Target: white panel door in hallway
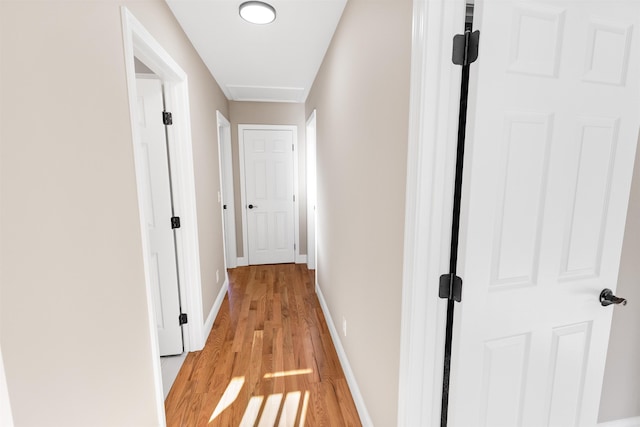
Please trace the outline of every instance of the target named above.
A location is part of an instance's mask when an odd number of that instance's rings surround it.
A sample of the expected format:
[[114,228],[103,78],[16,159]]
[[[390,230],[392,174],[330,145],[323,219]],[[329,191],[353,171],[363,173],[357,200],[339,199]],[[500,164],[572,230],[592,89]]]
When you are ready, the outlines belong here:
[[139,127],[141,135],[141,150],[143,161],[140,165],[146,169],[143,173],[145,194],[139,196],[143,203],[144,214],[148,235],[148,258],[159,342],[161,356],[179,354],[183,352],[182,329],[179,322],[180,310],[179,292],[174,234],[171,221],[173,215],[166,134],[162,118],[163,104],[161,81],[154,79],[137,78],[136,83],[139,114]]
[[295,261],[294,238],[295,240],[294,217],[293,131],[287,130],[252,130],[244,129],[242,135],[244,160],[245,204],[247,227],[248,261],[250,265],[265,264],[290,263]]
[[474,27],[481,31],[479,60],[471,66],[472,80],[466,196],[468,201],[460,275],[464,279],[463,296],[456,320],[457,341],[453,360],[449,426],[595,426],[597,419],[612,311],[626,308],[619,306],[602,307],[598,297],[605,287],[615,291],[639,124],[640,1],[607,2],[603,1],[516,1],[488,0],[476,3]]

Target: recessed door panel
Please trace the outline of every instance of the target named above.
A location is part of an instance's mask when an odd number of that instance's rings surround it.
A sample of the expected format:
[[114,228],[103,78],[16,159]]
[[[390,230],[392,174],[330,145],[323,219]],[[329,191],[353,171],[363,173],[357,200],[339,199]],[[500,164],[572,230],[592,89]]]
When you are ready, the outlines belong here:
[[577,160],[573,193],[573,204],[569,222],[566,227],[567,232],[564,253],[562,274],[566,276],[591,276],[598,275],[603,242],[613,167],[612,159],[615,154],[615,148],[618,135],[618,121],[613,119],[591,119],[580,119],[578,129]]
[[533,285],[536,281],[541,233],[541,215],[544,209],[548,164],[548,156],[553,122],[551,114],[509,113],[505,118],[504,141],[501,167],[503,180],[498,188],[498,206],[495,241],[492,288],[501,289],[519,286]]
[[484,347],[483,400],[482,412],[480,416],[483,421],[483,426],[492,427],[509,427],[521,425],[523,402],[526,382],[529,354],[529,346],[530,338],[529,334],[518,335],[518,336],[492,340],[486,343]]
[[579,324],[554,328],[552,332],[552,342],[550,356],[550,360],[548,404],[548,425],[556,427],[579,426],[579,417],[582,404],[582,390],[584,386],[587,362],[588,350],[590,342],[590,321]]

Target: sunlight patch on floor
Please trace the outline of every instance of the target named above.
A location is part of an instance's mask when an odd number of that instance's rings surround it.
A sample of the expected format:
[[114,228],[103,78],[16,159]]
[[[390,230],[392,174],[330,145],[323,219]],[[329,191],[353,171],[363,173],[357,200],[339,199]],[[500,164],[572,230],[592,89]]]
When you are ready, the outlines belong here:
[[254,427],[255,423],[258,418],[259,414],[264,398],[263,396],[253,396],[250,400],[240,423],[240,427]]
[[280,417],[279,423],[279,427],[294,427],[295,422],[297,415],[300,401],[301,393],[300,391],[295,391],[287,394],[284,403]]
[[263,378],[267,379],[272,378],[276,378],[289,376],[302,375],[314,373],[312,369],[301,369],[297,370],[284,371],[269,373],[265,374]]
[[235,377],[232,378],[223,395],[221,399],[213,412],[209,421],[210,422],[212,421],[221,413],[235,401],[239,393],[243,386],[245,381],[245,377]]
[[[265,402],[265,396],[251,396],[239,425],[241,427],[249,427],[257,425],[259,427],[275,427],[277,422],[277,427],[294,427],[299,414],[298,426],[304,426],[309,405],[310,391],[304,391],[304,398],[301,391],[293,391],[285,394],[279,393],[268,395]],[[210,423],[236,401],[245,382],[245,377],[234,377],[229,383],[209,420]],[[312,370],[299,370],[295,375],[310,373]]]
[[308,410],[308,406],[310,394],[309,391],[305,391],[303,403],[300,420],[299,425],[301,427],[305,426],[307,410]]
[[268,396],[267,400],[258,424],[258,427],[271,427],[275,426],[275,424],[279,409],[282,401],[283,396],[282,392],[277,394],[273,394]]

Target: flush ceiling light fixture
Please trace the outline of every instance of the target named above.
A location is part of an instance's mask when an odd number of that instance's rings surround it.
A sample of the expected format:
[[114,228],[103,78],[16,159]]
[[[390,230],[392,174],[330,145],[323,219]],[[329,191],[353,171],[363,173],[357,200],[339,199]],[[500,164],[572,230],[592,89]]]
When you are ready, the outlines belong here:
[[256,24],[268,24],[274,21],[276,16],[275,8],[270,5],[261,1],[245,1],[239,7],[239,13],[242,18],[248,22]]

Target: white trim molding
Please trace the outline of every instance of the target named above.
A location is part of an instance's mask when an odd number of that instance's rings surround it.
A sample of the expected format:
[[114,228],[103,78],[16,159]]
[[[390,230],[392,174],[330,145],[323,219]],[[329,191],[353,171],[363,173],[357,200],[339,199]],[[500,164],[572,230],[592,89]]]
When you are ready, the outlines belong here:
[[296,256],[295,263],[298,264],[307,264],[307,255],[300,255],[300,254],[296,252]]
[[[137,124],[137,101],[134,56],[146,64],[164,82],[165,104],[174,112],[174,116],[185,118],[174,122],[174,126],[168,127],[167,132],[172,170],[171,179],[175,212],[183,219],[180,233],[176,233],[176,249],[179,272],[180,293],[183,310],[189,314],[190,322],[184,326],[184,351],[197,351],[203,348],[203,322],[200,267],[195,193],[195,184],[189,107],[187,74],[181,68],[124,5],[121,10],[126,75],[129,100],[132,138],[138,194],[143,194],[140,190],[144,180],[140,166],[143,156],[139,148],[140,133]],[[159,348],[154,311],[149,267],[147,257],[143,256],[148,313],[147,312],[151,351],[151,363],[154,377],[156,407],[159,426],[166,426]],[[148,237],[142,208],[140,204],[140,222],[143,254],[147,252]]]
[[240,187],[242,218],[242,224],[243,246],[244,256],[238,258],[237,266],[244,266],[249,265],[247,222],[246,201],[244,151],[244,141],[243,130],[271,130],[292,131],[292,142],[294,147],[293,162],[293,181],[294,203],[294,240],[295,246],[293,263],[306,263],[306,256],[304,262],[297,260],[302,260],[300,253],[299,232],[299,186],[298,163],[298,127],[295,125],[270,125],[238,124],[238,142],[240,174]]
[[0,427],[13,427],[14,423],[13,419],[12,412],[6,379],[5,370],[2,355],[1,348],[0,351]]
[[220,290],[205,322],[203,332],[203,339],[206,344],[207,340],[224,299],[227,294],[229,285],[229,280],[228,273],[225,273],[225,280]]
[[122,11],[125,36],[125,48],[134,148],[134,154],[137,163],[139,157],[136,142],[140,137],[136,122],[136,105],[134,56],[142,61],[158,75],[164,84],[166,106],[174,111],[174,117],[184,117],[184,120],[174,120],[173,126],[167,127],[167,137],[169,141],[169,154],[172,164],[171,182],[174,190],[173,199],[176,214],[182,218],[181,232],[176,234],[176,241],[183,310],[189,314],[190,321],[185,339],[185,350],[196,351],[203,349],[204,343],[201,339],[204,320],[202,311],[199,248],[196,207],[195,184],[187,75],[182,69],[131,13],[127,8],[123,6]]
[[317,192],[317,172],[316,152],[317,150],[317,113],[315,108],[309,116],[306,122],[306,138],[305,142],[306,146],[306,159],[307,189],[306,193],[307,199],[307,265],[310,270],[316,270],[316,254],[317,246],[316,242],[317,236],[316,218]]
[[452,199],[455,165],[455,136],[458,105],[460,70],[450,62],[451,35],[464,30],[464,0],[413,0],[413,15],[411,83],[405,226],[398,413],[398,426],[418,426],[439,425],[446,309],[446,301],[438,298],[439,277],[448,267]]
[[[220,205],[221,213],[223,219],[222,228],[224,239],[225,268],[235,268],[237,265],[237,251],[235,215],[235,193],[233,183],[233,166],[232,153],[231,126],[229,120],[218,110],[216,111],[219,161],[220,191],[222,198]],[[227,234],[227,229],[234,231]],[[223,208],[226,204],[227,209]]]
[[611,421],[600,423],[598,423],[598,427],[640,427],[640,416],[628,418]]
[[340,336],[331,315],[319,285],[316,281],[316,293],[323,313],[342,368],[344,372],[346,380],[352,395],[361,422],[364,427],[373,427],[373,423],[360,390],[341,341]]

